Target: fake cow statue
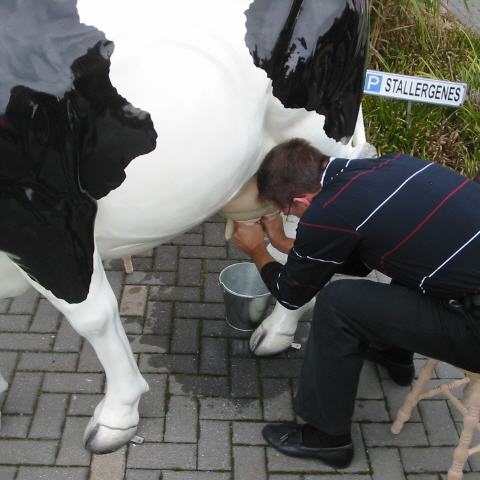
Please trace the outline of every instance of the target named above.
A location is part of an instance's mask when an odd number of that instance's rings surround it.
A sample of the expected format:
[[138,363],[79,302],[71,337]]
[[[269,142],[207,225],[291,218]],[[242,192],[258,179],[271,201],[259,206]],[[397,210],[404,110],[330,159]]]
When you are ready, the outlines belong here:
[[[108,388],[85,431],[84,442],[87,449],[100,454],[116,450],[134,437],[139,419],[138,405],[141,395],[149,389],[138,369],[119,318],[117,302],[104,273],[101,260],[132,255],[169,240],[221,210],[254,175],[264,155],[273,146],[294,136],[304,137],[328,155],[354,158],[362,154],[365,143],[360,105],[368,34],[367,0],[231,0],[1,0],[0,15],[0,297],[16,296],[32,286],[46,297],[93,346],[106,372]],[[286,348],[275,343],[283,336],[291,343],[299,313],[277,307],[254,343],[260,354]]]

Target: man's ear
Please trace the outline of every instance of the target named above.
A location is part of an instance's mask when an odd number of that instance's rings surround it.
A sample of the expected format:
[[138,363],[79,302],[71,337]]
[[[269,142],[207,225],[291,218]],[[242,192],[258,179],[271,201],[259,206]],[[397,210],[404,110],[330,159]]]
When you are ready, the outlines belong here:
[[295,197],[293,198],[293,202],[296,202],[308,207],[311,205],[313,198],[320,192],[311,192],[313,193],[308,193],[301,196]]

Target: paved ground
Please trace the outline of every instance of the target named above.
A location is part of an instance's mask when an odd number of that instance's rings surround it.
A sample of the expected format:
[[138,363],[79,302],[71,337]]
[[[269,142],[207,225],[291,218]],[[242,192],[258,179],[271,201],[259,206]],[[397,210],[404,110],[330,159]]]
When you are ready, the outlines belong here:
[[[146,255],[134,259],[136,273],[125,275],[118,261],[107,263],[108,275],[120,301],[123,321],[141,370],[152,387],[140,404],[141,420],[139,434],[145,436],[145,444],[126,448],[107,456],[91,456],[81,445],[82,432],[104,388],[104,375],[91,349],[47,303],[32,292],[12,301],[0,301],[0,365],[11,386],[1,398],[3,425],[0,434],[0,480],[259,480],[440,480],[448,467],[457,435],[459,417],[444,400],[425,401],[401,435],[396,437],[389,432],[390,422],[407,389],[395,386],[373,363],[365,364],[359,389],[353,432],[356,445],[356,457],[351,467],[342,472],[336,472],[315,461],[301,461],[283,456],[266,446],[259,432],[266,421],[293,420],[292,398],[301,361],[301,351],[269,359],[255,359],[248,351],[247,338],[226,326],[221,292],[217,284],[218,272],[226,265],[244,259],[243,255],[223,241],[223,222],[214,218],[199,227]],[[480,457],[471,461],[466,480],[480,479]],[[436,370],[439,378],[458,377],[457,371],[445,364]],[[304,343],[310,320],[306,315],[299,328],[298,341]]]
[[442,0],[442,4],[463,23],[471,28],[476,32],[480,33],[480,0],[468,0],[468,5],[465,5],[465,0]]

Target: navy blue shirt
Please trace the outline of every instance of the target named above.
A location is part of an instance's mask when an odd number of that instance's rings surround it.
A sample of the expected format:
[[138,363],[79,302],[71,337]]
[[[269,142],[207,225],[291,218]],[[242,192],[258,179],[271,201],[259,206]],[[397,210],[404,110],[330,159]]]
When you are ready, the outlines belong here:
[[397,282],[424,294],[456,300],[466,295],[480,291],[480,185],[440,165],[400,154],[393,154],[374,159],[333,159],[326,168],[322,182],[322,189],[300,220],[294,245],[284,266],[276,262],[268,263],[262,270],[262,277],[273,294],[285,308],[297,309],[308,301],[330,280],[332,274],[348,270],[347,266],[355,264],[378,270],[391,277]]

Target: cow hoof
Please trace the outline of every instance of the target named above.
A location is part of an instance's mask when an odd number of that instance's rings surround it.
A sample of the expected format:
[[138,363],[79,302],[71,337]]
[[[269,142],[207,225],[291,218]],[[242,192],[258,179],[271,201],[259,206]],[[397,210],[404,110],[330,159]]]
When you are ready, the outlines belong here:
[[291,346],[294,339],[294,335],[280,332],[270,331],[262,323],[253,333],[249,342],[250,350],[257,356],[269,356],[278,354],[286,350]]
[[105,454],[114,452],[130,441],[135,436],[137,429],[137,425],[125,429],[108,427],[97,422],[92,418],[86,428],[84,434],[83,441],[85,448],[95,454]]

